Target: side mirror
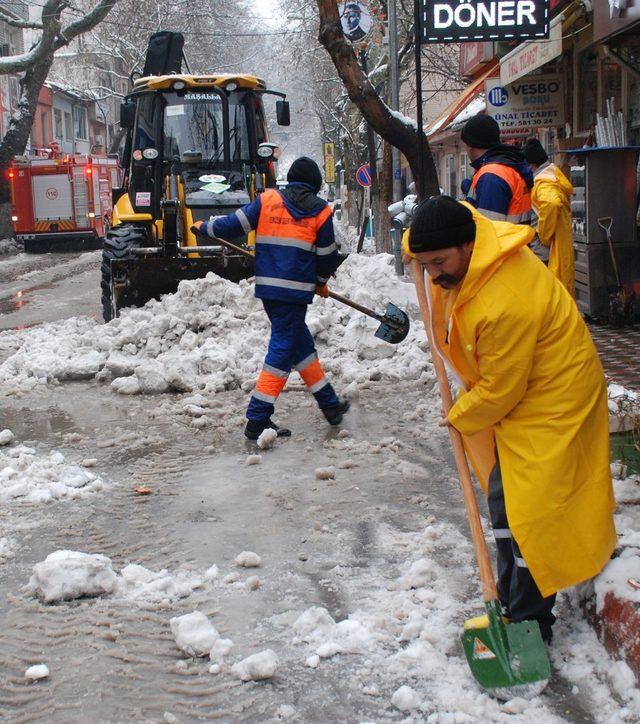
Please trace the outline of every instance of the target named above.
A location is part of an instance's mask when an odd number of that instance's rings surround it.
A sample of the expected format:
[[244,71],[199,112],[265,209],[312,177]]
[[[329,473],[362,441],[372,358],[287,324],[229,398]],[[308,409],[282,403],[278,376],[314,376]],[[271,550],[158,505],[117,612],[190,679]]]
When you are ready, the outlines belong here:
[[273,143],[265,142],[259,145],[257,149],[257,154],[261,159],[265,160],[270,160],[277,161],[280,155],[280,149],[278,145]]
[[276,111],[277,121],[278,125],[283,126],[290,126],[290,107],[288,101],[282,100],[277,100],[276,103]]
[[133,129],[135,121],[136,105],[135,103],[125,102],[120,105],[120,126],[125,129]]

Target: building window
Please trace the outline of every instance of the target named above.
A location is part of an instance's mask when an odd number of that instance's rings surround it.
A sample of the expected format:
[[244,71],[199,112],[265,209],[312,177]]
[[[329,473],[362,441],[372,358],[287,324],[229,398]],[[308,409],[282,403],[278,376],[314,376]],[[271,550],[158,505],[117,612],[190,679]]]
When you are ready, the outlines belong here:
[[87,127],[87,113],[86,108],[79,106],[74,106],[73,112],[74,120],[74,126],[75,138],[82,140],[88,140]]
[[73,127],[72,114],[69,112],[64,112],[65,140],[73,140]]
[[47,146],[50,141],[48,130],[49,132],[48,121],[48,114],[46,111],[41,113],[41,117],[42,141],[43,146]]
[[54,108],[53,112],[54,116],[54,138],[60,141],[64,140],[63,114],[61,110],[62,109]]

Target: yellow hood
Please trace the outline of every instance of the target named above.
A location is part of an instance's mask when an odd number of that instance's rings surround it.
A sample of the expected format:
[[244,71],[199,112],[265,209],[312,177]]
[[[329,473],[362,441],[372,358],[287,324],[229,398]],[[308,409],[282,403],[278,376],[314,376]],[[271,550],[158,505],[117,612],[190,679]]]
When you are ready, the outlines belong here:
[[456,307],[460,306],[475,295],[502,264],[504,260],[531,242],[535,234],[534,230],[530,226],[517,225],[506,222],[492,221],[481,214],[471,205],[466,202],[461,202],[472,211],[474,221],[476,225],[476,237],[470,265],[456,299]]
[[551,163],[534,177],[534,184],[542,186],[549,184],[553,184],[565,197],[568,200],[573,193],[573,186],[567,178],[555,164]]

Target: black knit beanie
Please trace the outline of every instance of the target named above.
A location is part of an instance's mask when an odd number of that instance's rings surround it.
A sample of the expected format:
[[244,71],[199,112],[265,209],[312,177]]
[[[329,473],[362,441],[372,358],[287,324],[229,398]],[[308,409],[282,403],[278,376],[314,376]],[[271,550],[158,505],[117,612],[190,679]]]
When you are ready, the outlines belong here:
[[316,162],[309,158],[304,156],[295,160],[290,167],[287,176],[288,182],[293,183],[295,182],[307,184],[313,188],[315,195],[319,192],[322,186],[323,181],[321,172]]
[[529,138],[524,145],[523,151],[526,161],[531,164],[535,164],[536,166],[540,166],[548,161],[548,156],[544,148],[538,139],[534,138]]
[[410,251],[414,253],[428,252],[458,246],[475,240],[476,229],[471,211],[466,207],[449,196],[436,196],[428,199],[420,204],[414,215],[414,219],[410,227],[409,244]]
[[464,143],[471,148],[488,149],[500,144],[500,127],[496,120],[489,116],[483,113],[479,113],[468,120],[463,127],[461,134],[461,138]]

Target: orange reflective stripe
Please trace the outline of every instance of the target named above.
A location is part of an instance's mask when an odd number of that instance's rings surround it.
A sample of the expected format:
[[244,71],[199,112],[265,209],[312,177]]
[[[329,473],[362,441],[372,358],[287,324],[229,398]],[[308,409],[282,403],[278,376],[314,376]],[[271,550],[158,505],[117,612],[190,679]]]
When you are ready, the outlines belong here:
[[286,378],[279,376],[277,376],[263,369],[259,374],[255,389],[259,392],[271,396],[278,396],[282,391],[286,383]]
[[314,358],[304,369],[299,370],[299,373],[306,385],[310,387],[324,379],[324,372],[318,359]]

